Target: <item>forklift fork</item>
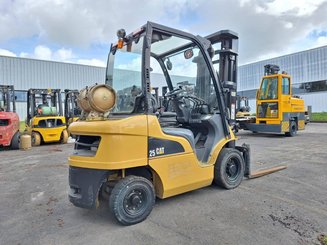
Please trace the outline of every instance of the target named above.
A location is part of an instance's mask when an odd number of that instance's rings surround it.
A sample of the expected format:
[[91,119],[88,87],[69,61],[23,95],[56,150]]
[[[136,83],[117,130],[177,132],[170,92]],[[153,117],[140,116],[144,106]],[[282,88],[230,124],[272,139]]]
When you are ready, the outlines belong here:
[[258,170],[254,172],[251,171],[250,158],[250,145],[244,143],[242,146],[236,146],[235,148],[241,152],[243,156],[245,164],[245,169],[244,176],[249,179],[257,178],[260,177],[279,171],[287,168],[287,166],[285,165],[276,166],[271,168],[266,169]]

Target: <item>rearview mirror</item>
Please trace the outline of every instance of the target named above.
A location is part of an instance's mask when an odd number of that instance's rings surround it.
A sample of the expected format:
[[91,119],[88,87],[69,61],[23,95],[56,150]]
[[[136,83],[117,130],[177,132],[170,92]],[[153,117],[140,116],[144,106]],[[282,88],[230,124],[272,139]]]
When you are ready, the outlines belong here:
[[157,32],[153,32],[152,36],[152,40],[151,43],[154,43],[160,41],[166,40],[172,37],[171,36],[171,35],[161,33]]
[[168,70],[171,70],[172,68],[172,64],[169,58],[168,58],[166,62],[166,66]]
[[188,50],[184,51],[184,57],[185,59],[189,59],[193,57],[194,53],[193,55],[193,49],[186,49]]

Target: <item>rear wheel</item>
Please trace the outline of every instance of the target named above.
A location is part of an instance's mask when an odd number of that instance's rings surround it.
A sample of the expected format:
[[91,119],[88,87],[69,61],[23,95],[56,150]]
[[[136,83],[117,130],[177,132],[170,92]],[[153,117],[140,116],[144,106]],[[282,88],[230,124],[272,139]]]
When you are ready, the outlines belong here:
[[64,129],[61,134],[60,143],[62,144],[66,144],[68,142],[68,138],[69,136],[68,131],[65,129]]
[[297,125],[295,121],[291,121],[290,124],[289,128],[289,132],[286,132],[285,135],[290,137],[294,137],[297,133]]
[[13,136],[11,142],[11,149],[19,149],[20,141],[20,133],[18,130]]
[[146,219],[152,210],[155,202],[155,195],[154,188],[151,182],[145,178],[131,175],[119,181],[114,187],[109,198],[109,206],[111,211],[119,222],[124,225],[130,225],[138,223]]
[[32,146],[39,146],[41,143],[41,137],[40,133],[36,132],[32,132]]
[[231,189],[235,188],[240,185],[244,176],[245,167],[244,160],[241,153],[237,149],[231,148],[225,148],[221,150],[218,158],[214,168],[214,182],[218,185],[222,187],[227,189]]

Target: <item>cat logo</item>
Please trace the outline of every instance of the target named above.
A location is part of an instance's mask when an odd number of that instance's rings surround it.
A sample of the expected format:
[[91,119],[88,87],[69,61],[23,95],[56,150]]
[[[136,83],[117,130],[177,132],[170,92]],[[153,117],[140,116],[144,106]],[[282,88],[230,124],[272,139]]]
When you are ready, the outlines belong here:
[[156,155],[160,155],[164,154],[164,147],[159,147],[161,148],[156,148]]
[[149,150],[149,157],[154,157],[160,155],[164,155],[165,151],[165,148],[163,147],[159,147],[151,150]]

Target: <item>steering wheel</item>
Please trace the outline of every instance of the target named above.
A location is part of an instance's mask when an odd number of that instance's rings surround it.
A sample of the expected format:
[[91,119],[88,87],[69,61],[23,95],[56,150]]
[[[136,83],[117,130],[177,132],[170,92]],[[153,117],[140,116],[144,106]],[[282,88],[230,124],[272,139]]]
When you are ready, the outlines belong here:
[[176,88],[172,90],[167,92],[165,95],[167,97],[169,97],[176,96],[176,95],[181,93],[185,91],[184,90],[180,88]]

